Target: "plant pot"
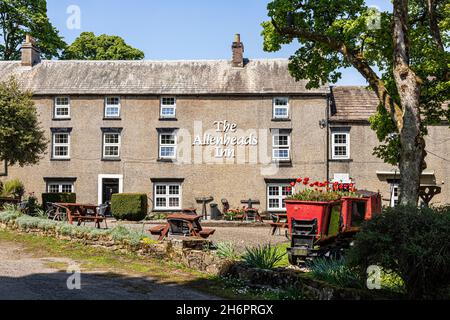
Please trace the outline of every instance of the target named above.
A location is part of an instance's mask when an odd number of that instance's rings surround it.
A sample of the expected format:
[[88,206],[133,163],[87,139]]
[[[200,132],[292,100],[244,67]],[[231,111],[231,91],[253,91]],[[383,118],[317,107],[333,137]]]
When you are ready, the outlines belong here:
[[292,219],[298,220],[313,221],[315,218],[317,222],[317,239],[329,236],[335,235],[339,232],[342,200],[323,202],[296,200],[285,200],[288,219],[289,233],[292,234]]

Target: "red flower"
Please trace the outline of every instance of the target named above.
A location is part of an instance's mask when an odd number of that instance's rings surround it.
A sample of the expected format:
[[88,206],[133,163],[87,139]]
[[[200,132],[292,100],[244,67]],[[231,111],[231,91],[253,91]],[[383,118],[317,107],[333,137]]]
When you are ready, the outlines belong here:
[[304,181],[309,182],[310,178],[306,177],[305,176]]
[[340,184],[339,187],[340,191],[341,190],[344,188],[342,184]]
[[322,189],[318,191],[321,193],[324,191]]
[[318,188],[313,189],[316,191],[318,191]]
[[310,187],[314,187],[315,186],[313,182],[312,184],[311,182]]
[[302,181],[302,178],[298,178],[296,181],[299,183],[303,182]]
[[331,188],[327,187],[326,191],[327,189],[327,191],[331,191]]
[[287,190],[287,192],[291,192],[292,189],[289,187],[285,190]]
[[295,182],[291,182],[290,184],[293,188],[295,186]]

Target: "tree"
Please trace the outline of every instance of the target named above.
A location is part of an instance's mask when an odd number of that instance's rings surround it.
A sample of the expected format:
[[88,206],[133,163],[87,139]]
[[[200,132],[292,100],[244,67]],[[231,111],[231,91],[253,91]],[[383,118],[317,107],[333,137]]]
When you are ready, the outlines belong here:
[[22,91],[15,78],[10,78],[9,80],[0,83],[0,161],[6,161],[7,165],[11,165],[18,164],[22,166],[35,164],[39,162],[40,155],[45,152],[48,142],[38,120],[37,112],[32,97],[32,93],[28,91]]
[[47,59],[51,59],[59,56],[60,51],[66,47],[66,44],[60,36],[57,29],[50,22],[47,15],[47,6],[45,0],[0,0],[0,60],[20,60],[20,44],[24,41],[26,34],[30,34],[36,41],[36,46],[40,49],[43,56]]
[[63,54],[62,59],[73,60],[139,60],[144,58],[144,53],[141,51],[132,47],[125,43],[124,39],[118,36],[102,35],[96,37],[94,33],[90,32],[84,32],[68,47],[67,47]]
[[377,131],[378,138],[385,144],[375,149],[375,153],[389,163],[398,164],[400,169],[400,204],[417,204],[421,173],[426,167],[425,137],[427,125],[440,121],[445,117],[450,118],[450,112],[442,103],[450,98],[450,56],[447,50],[449,46],[450,6],[448,0],[393,0],[393,12],[377,12],[365,5],[364,0],[275,0],[268,4],[268,14],[271,20],[263,23],[264,49],[268,51],[276,51],[296,38],[302,45],[290,59],[289,71],[297,79],[307,79],[309,89],[328,82],[335,83],[341,76],[339,68],[354,67],[367,81],[370,87],[378,97],[380,104],[378,114],[371,119],[373,128]]

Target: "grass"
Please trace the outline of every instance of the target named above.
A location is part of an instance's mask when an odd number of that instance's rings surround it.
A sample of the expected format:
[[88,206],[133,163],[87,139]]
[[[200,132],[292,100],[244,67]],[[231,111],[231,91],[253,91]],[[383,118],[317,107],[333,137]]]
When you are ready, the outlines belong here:
[[[120,275],[150,277],[156,279],[159,283],[183,285],[225,299],[234,299],[265,300],[295,298],[297,297],[288,291],[283,291],[267,289],[249,289],[245,284],[225,278],[214,276],[188,268],[181,264],[160,259],[145,258],[133,253],[121,253],[97,247],[86,246],[79,243],[28,234],[18,234],[12,231],[0,230],[0,242],[8,242],[20,245],[26,253],[34,257],[68,258],[77,262],[80,266],[82,271],[101,271],[106,275],[113,277],[119,277]],[[56,261],[49,259],[43,263],[47,267],[59,270],[67,270],[67,263]]]

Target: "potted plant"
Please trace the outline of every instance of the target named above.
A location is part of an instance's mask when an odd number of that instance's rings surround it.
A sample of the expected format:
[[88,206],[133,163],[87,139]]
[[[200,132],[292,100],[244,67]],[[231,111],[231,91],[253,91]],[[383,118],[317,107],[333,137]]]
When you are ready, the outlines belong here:
[[356,190],[354,184],[345,184],[336,182],[332,183],[328,181],[310,181],[310,178],[299,178],[291,182],[291,187],[300,186],[301,190],[289,197],[285,201],[288,218],[289,232],[292,233],[292,219],[304,221],[314,221],[314,227],[318,238],[336,235],[339,231],[341,220],[341,209],[343,198],[347,196],[357,197]]

